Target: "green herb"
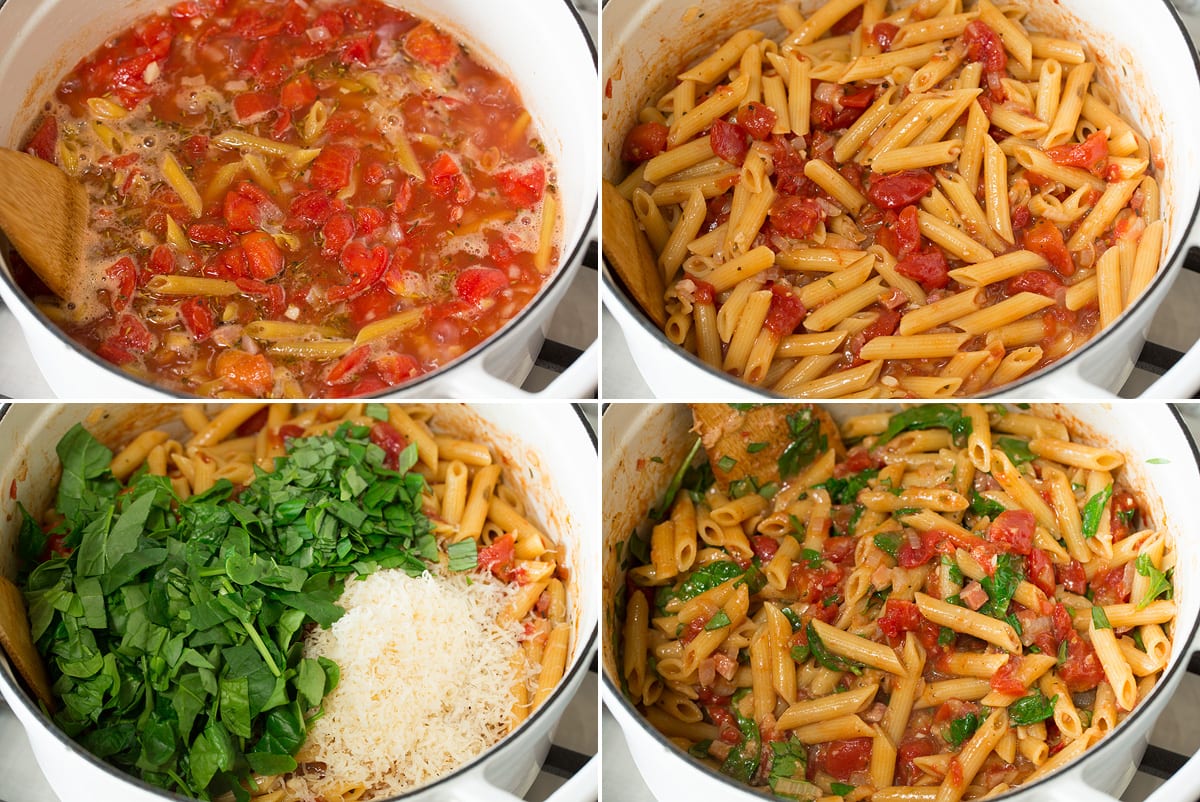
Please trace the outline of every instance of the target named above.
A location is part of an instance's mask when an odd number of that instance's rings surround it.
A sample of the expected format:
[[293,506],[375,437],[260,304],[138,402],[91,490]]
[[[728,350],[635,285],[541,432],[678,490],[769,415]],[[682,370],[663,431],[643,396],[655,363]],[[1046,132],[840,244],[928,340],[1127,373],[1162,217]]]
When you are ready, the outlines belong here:
[[982,723],[983,719],[979,714],[969,713],[951,721],[946,734],[946,739],[953,747],[958,748],[972,736]]
[[996,557],[996,566],[992,576],[981,579],[980,583],[990,600],[980,608],[979,612],[997,618],[1004,619],[1007,615],[1008,608],[1023,576],[1014,557],[1008,554],[1001,554]]
[[940,560],[940,564],[946,568],[947,578],[954,584],[961,586],[965,583],[965,578],[956,561],[948,555],[941,555]]
[[1009,413],[1009,411],[1005,405],[1000,403],[988,404],[989,411],[994,415],[1001,418],[1006,417]]
[[1028,726],[1046,720],[1053,715],[1055,703],[1058,699],[1057,695],[1048,699],[1038,691],[1011,704],[1008,709],[1012,723],[1017,726]]
[[714,631],[731,625],[731,620],[728,615],[724,610],[718,610],[706,624],[704,628],[705,631]]
[[761,563],[756,556],[752,561],[751,565],[745,572],[743,576],[734,583],[735,588],[745,584],[751,596],[760,592],[766,586],[766,578],[760,567]]
[[857,676],[862,674],[864,666],[858,662],[831,653],[824,644],[811,620],[807,625],[806,632],[810,651],[819,664],[832,671],[843,672],[849,671]]
[[677,494],[684,482],[684,478],[701,447],[701,439],[697,437],[688,454],[678,469],[659,504],[650,510],[649,516],[652,520],[659,521],[663,520],[669,511]]
[[791,478],[814,461],[818,454],[825,450],[828,438],[821,434],[819,422],[812,414],[811,410],[802,410],[785,417],[791,439],[778,460],[780,478],[784,480]]
[[758,727],[754,720],[743,715],[740,708],[740,702],[750,691],[749,687],[736,691],[731,700],[730,709],[735,719],[742,737],[738,744],[731,749],[721,767],[721,772],[747,784],[759,768],[761,743]]
[[803,781],[806,775],[807,757],[807,748],[794,734],[788,741],[771,741],[772,759],[771,768],[768,779],[769,785],[773,792],[777,792],[777,786],[780,780],[788,780]]
[[772,481],[758,488],[759,495],[769,500],[781,489],[781,485],[777,482]]
[[1161,465],[1170,464],[1170,460],[1165,458],[1152,458],[1145,461],[1149,464],[1156,465]]
[[803,561],[806,561],[807,565],[810,569],[815,569],[820,567],[823,562],[823,557],[820,551],[807,548],[802,550],[800,556]]
[[805,530],[804,524],[793,514],[788,515],[789,522],[792,527],[792,531],[791,534],[798,540],[802,539],[799,536],[801,532]]
[[1135,644],[1139,650],[1145,652],[1146,648],[1139,628],[1131,630],[1130,634]]
[[731,561],[718,561],[703,566],[693,572],[683,583],[674,595],[678,599],[685,602],[703,593],[743,574],[743,570],[735,563]]
[[1173,589],[1172,584],[1165,573],[1155,567],[1149,555],[1143,553],[1135,560],[1135,568],[1138,574],[1150,579],[1149,587],[1143,597],[1137,604],[1137,609],[1142,610],[1162,595],[1170,599]]
[[1127,510],[1119,511],[1117,514],[1120,521],[1126,526],[1132,526],[1133,523],[1138,513],[1138,509],[1129,509]]
[[1010,613],[1003,618],[1013,629],[1019,637],[1023,635],[1023,627],[1015,613]]
[[1112,629],[1112,626],[1102,606],[1093,606],[1091,609],[1092,622],[1095,629]]
[[875,545],[894,559],[897,558],[898,552],[902,542],[902,534],[894,532],[886,532],[875,535],[873,539]]
[[1069,655],[1069,648],[1068,640],[1064,639],[1059,645],[1057,653],[1057,665],[1059,666],[1064,665]]
[[758,489],[753,477],[744,477],[730,483],[730,496],[735,499],[754,494]]
[[876,442],[875,447],[882,446],[905,431],[945,428],[950,431],[956,444],[964,443],[973,430],[970,418],[964,415],[959,407],[947,404],[927,404],[918,406],[892,416],[886,429]]
[[1089,498],[1084,508],[1082,516],[1082,533],[1085,538],[1094,537],[1098,532],[1103,513],[1107,504],[1113,493],[1113,485],[1109,484],[1105,489]]
[[960,607],[966,607],[959,594],[954,594],[947,597],[945,601],[949,604]]
[[721,457],[717,462],[717,466],[724,472],[729,473],[737,464],[737,460],[727,455]]
[[831,782],[831,791],[834,795],[843,796],[848,795],[854,791],[856,786],[851,785],[839,782]]
[[659,464],[664,464],[664,460],[661,456],[655,455],[650,458],[650,461]]
[[867,600],[867,611],[884,605],[890,595],[892,589],[890,585],[882,589],[872,591]]
[[789,622],[793,632],[799,630],[803,625],[802,619],[800,617],[791,607],[784,607],[780,608],[782,613]]
[[1029,448],[1028,441],[1010,437],[998,437],[993,445],[1005,453],[1014,466],[1032,462],[1036,457]]
[[912,507],[904,507],[893,511],[893,517],[900,519],[920,513],[922,511],[920,508]]
[[446,549],[449,560],[449,570],[457,572],[471,570],[477,567],[477,548],[474,539],[469,539],[449,544]]
[[742,412],[746,412],[756,408],[760,404],[750,403],[730,403],[727,405],[736,411]]
[[954,630],[944,626],[942,626],[939,631],[937,642],[939,646],[944,647],[951,645],[955,642],[957,635]]
[[374,419],[381,421],[389,421],[389,412],[387,408],[384,404],[374,403],[368,403],[365,408],[365,415]]
[[791,647],[790,652],[791,657],[797,664],[801,664],[808,660],[811,655],[811,650],[807,644],[798,644]]
[[972,488],[970,492],[970,505],[971,509],[976,515],[994,520],[998,516],[1006,510],[1002,504],[982,495]]
[[748,454],[755,454],[767,448],[769,444],[765,442],[752,442],[747,445],[746,450]]
[[1024,411],[1028,411],[1032,408],[1031,404],[1027,403],[1018,403],[1014,406]]
[[830,495],[831,503],[836,504],[851,504],[856,502],[859,492],[868,487],[871,480],[878,476],[878,470],[872,469],[867,469],[843,478],[834,477],[815,487],[825,488]]
[[859,522],[866,510],[865,506],[856,504],[850,517],[847,523],[847,535],[851,536],[855,535],[858,522]]
[[689,755],[698,759],[705,759],[709,757],[709,748],[712,743],[712,739],[706,739],[693,744],[688,751]]
[[823,606],[827,608],[841,603],[843,600],[839,593],[824,599],[822,602]]
[[[296,769],[295,757],[341,673],[331,660],[304,658],[300,641],[306,626],[330,627],[345,611],[336,604],[345,579],[391,567],[419,575],[439,554],[431,523],[422,512],[423,476],[409,472],[418,458],[415,444],[398,454],[396,471],[385,466],[386,452],[370,441],[368,427],[345,424],[333,434],[293,439],[271,473],[260,471],[240,494],[228,480],[181,501],[166,478],[139,473],[123,484],[108,471],[112,453],[77,425],[57,445],[63,472],[55,505],[70,557],[55,556],[34,568],[24,583],[34,638],[47,663],[63,706],[53,716],[60,727],[96,755],[150,783],[200,800],[231,793],[242,799],[252,773],[278,774]],[[448,547],[452,571],[476,567],[474,542]],[[21,556],[36,545],[27,532]],[[21,529],[35,524],[25,515]]]

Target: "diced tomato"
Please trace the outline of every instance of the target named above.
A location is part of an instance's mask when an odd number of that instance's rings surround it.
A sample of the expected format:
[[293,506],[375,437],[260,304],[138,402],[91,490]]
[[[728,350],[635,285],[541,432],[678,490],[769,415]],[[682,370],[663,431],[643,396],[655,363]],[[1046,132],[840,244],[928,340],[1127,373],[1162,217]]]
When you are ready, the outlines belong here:
[[1140,513],[1140,507],[1137,497],[1125,490],[1119,490],[1114,493],[1110,507],[1110,529],[1113,541],[1118,542],[1133,532],[1134,522]]
[[215,372],[228,388],[256,397],[262,397],[268,395],[274,387],[274,377],[270,362],[261,354],[252,354],[236,349],[226,349],[216,357]]
[[183,152],[184,161],[192,165],[197,165],[204,159],[208,152],[210,142],[209,137],[197,134],[190,137],[183,143]]
[[1054,566],[1045,552],[1038,548],[1031,548],[1027,564],[1027,577],[1030,582],[1052,598],[1054,594],[1056,584]]
[[829,591],[839,586],[845,573],[841,566],[824,564],[815,568],[810,567],[806,561],[793,565],[789,577],[789,585],[795,588],[799,596],[799,600],[814,603],[821,601],[827,597]]
[[773,558],[779,547],[779,542],[775,539],[771,537],[762,535],[755,535],[750,539],[752,548],[755,554],[764,564],[768,562]]
[[396,428],[386,421],[377,421],[371,426],[370,435],[371,442],[383,449],[386,455],[385,466],[393,470],[397,470],[399,454],[409,445],[408,439]]
[[775,111],[765,104],[752,102],[740,108],[736,113],[735,118],[736,124],[746,131],[753,139],[761,141],[768,139],[772,133],[777,120]]
[[105,271],[105,275],[114,286],[110,295],[111,305],[114,311],[120,312],[126,310],[132,301],[137,284],[137,268],[130,257],[122,257]]
[[317,89],[308,74],[301,72],[288,81],[282,86],[280,96],[280,104],[286,109],[293,111],[298,111],[312,104],[317,98]]
[[780,284],[774,284],[771,288],[772,296],[768,313],[764,326],[768,330],[781,337],[791,334],[805,317],[806,311],[798,296],[787,287]]
[[696,304],[713,304],[715,300],[716,291],[713,285],[698,279],[692,279],[695,286],[693,293],[693,299]]
[[322,242],[321,255],[327,258],[336,258],[355,235],[356,231],[354,218],[349,212],[341,212],[332,215],[322,227],[321,232]]
[[175,254],[168,245],[160,244],[153,248],[147,264],[147,268],[150,273],[160,275],[171,273],[176,268],[176,261]]
[[741,734],[734,718],[728,707],[723,706],[707,705],[706,710],[713,724],[717,726],[720,740],[728,744],[737,744],[741,739]]
[[391,258],[385,246],[378,246],[370,250],[356,240],[345,247],[340,256],[340,263],[347,273],[353,277],[352,284],[333,286],[327,292],[327,298],[332,302],[346,300],[363,292],[383,277]]
[[918,208],[914,206],[906,206],[898,214],[891,209],[884,213],[883,222],[876,233],[876,240],[895,257],[900,260],[920,251],[921,243]]
[[991,677],[990,682],[992,689],[998,693],[1023,696],[1028,688],[1019,678],[1019,674],[1022,657],[1015,654],[1010,656],[1008,662],[1003,666]]
[[265,280],[275,277],[282,271],[284,264],[283,253],[270,234],[259,231],[242,236],[240,243],[244,251],[248,269],[251,275],[255,278]]
[[1024,247],[1046,259],[1060,276],[1068,277],[1076,273],[1076,267],[1066,246],[1062,232],[1054,223],[1048,220],[1043,220],[1024,231],[1022,236]]
[[279,284],[268,284],[261,280],[247,277],[243,277],[234,279],[236,285],[245,295],[260,297],[264,299],[265,306],[270,316],[275,317],[283,313],[286,300],[286,293],[284,287]]
[[662,153],[666,148],[669,130],[667,126],[661,123],[653,122],[646,122],[635,126],[626,137],[622,150],[622,159],[627,162],[640,163],[648,160]]
[[200,244],[223,245],[233,244],[233,236],[229,229],[222,225],[209,223],[194,223],[188,226],[187,235],[192,241]]
[[1011,220],[1012,225],[1015,231],[1019,231],[1028,226],[1032,219],[1032,215],[1027,204],[1021,204],[1012,209]]
[[390,386],[397,385],[419,373],[420,364],[415,358],[407,354],[386,354],[375,360],[375,369],[383,380]]
[[354,220],[356,233],[367,236],[387,223],[387,215],[378,208],[365,206],[354,209]]
[[262,213],[257,203],[245,194],[235,189],[226,193],[223,203],[222,215],[233,232],[244,233],[258,228],[262,221]]
[[937,553],[937,543],[945,537],[944,533],[934,530],[923,533],[915,538],[909,537],[903,540],[897,554],[897,563],[904,568],[914,568],[928,563]]
[[1079,693],[1093,690],[1105,677],[1103,667],[1092,645],[1082,639],[1073,629],[1067,636],[1067,653],[1065,662],[1057,669],[1058,676],[1066,683],[1068,690],[1072,693]]
[[1055,564],[1055,570],[1057,582],[1062,584],[1067,591],[1081,595],[1086,594],[1088,582],[1082,563],[1073,560],[1065,565]]
[[923,253],[913,253],[897,263],[896,271],[902,275],[917,281],[927,290],[945,288],[949,283],[949,266],[944,253],[941,249],[932,249]]
[[818,225],[826,219],[826,213],[816,199],[781,194],[773,203],[769,212],[772,227],[785,236],[798,239],[806,239],[814,233]]
[[877,620],[877,625],[893,646],[902,641],[906,632],[916,631],[922,619],[919,609],[915,603],[896,599],[888,599],[883,613]]
[[508,276],[502,271],[494,268],[482,267],[470,267],[461,271],[455,279],[454,284],[457,295],[465,301],[479,308],[484,302],[509,286]]
[[396,189],[391,208],[394,219],[401,219],[408,209],[411,204],[413,193],[413,179],[409,176],[403,176],[395,185]]
[[516,257],[517,252],[507,239],[502,236],[490,236],[488,240],[488,249],[489,257],[495,266],[505,268],[512,264]]
[[[847,105],[846,101],[852,99],[848,96],[842,96],[840,111],[831,104],[820,100],[814,100],[811,105],[810,116],[810,123],[817,132],[832,132],[847,128],[856,122],[864,114],[865,106]],[[872,98],[874,90],[866,90]]]
[[48,162],[57,163],[58,124],[55,116],[47,113],[42,119],[38,127],[25,148],[26,152]]
[[1125,603],[1129,601],[1132,588],[1132,581],[1130,575],[1132,571],[1130,567],[1123,565],[1093,577],[1091,585],[1094,592],[1093,602],[1097,605],[1107,606],[1112,604]]
[[712,124],[709,135],[710,143],[715,154],[727,162],[740,167],[743,164],[749,149],[748,134],[740,126],[718,118]]
[[345,384],[355,379],[366,368],[370,353],[370,346],[362,345],[353,349],[340,359],[332,368],[326,378],[326,383],[332,385]]
[[915,766],[915,758],[931,756],[937,752],[937,746],[933,738],[922,734],[916,734],[907,737],[898,748],[897,757],[898,778],[901,783],[909,785],[918,778],[923,776],[923,772]]
[[884,464],[882,459],[875,457],[863,446],[856,446],[848,451],[845,460],[834,466],[834,477],[841,478],[854,474],[870,468],[881,468]]
[[963,38],[967,48],[968,59],[973,62],[982,62],[986,71],[1001,73],[1007,69],[1008,58],[1002,41],[998,34],[988,25],[980,20],[975,20],[968,24],[963,34]]
[[824,772],[840,782],[847,782],[853,773],[865,771],[869,764],[873,746],[873,740],[866,737],[818,744],[810,749],[809,755],[810,761],[809,770],[813,777],[816,772]]
[[1097,173],[1101,165],[1109,156],[1108,135],[1106,131],[1102,130],[1092,134],[1082,143],[1064,145],[1048,148],[1045,154],[1058,164],[1082,169]]
[[339,53],[338,60],[344,64],[356,63],[362,66],[368,66],[371,60],[374,43],[374,33],[369,32],[342,41]]
[[235,117],[239,124],[250,124],[261,120],[278,107],[279,103],[274,93],[263,91],[257,91],[240,94],[234,97],[232,105]]
[[313,190],[299,193],[292,201],[289,210],[289,219],[286,227],[290,230],[304,230],[318,227],[324,224],[335,211],[332,198],[325,192]]
[[478,570],[491,572],[504,581],[509,579],[514,561],[515,539],[513,533],[504,533],[489,545],[480,549],[477,558]]
[[213,314],[204,298],[194,297],[183,302],[180,307],[181,316],[186,327],[195,341],[202,341],[208,337],[214,326]]
[[428,169],[428,182],[433,193],[442,198],[453,198],[460,203],[465,203],[471,197],[466,180],[457,162],[448,152],[441,152]]
[[440,32],[430,22],[422,22],[405,36],[404,43],[404,48],[407,54],[417,60],[434,67],[441,67],[449,63],[454,57],[458,51],[457,46],[452,38]]
[[860,4],[848,13],[832,26],[831,31],[834,35],[844,35],[853,32],[862,22],[864,14],[864,10],[862,4]]
[[1008,280],[1005,285],[1006,293],[1011,297],[1023,292],[1030,292],[1054,298],[1065,286],[1059,277],[1053,273],[1043,270],[1030,270]]
[[881,209],[897,209],[915,204],[934,188],[936,180],[928,171],[916,170],[886,176],[872,175],[867,194],[871,201]]
[[393,312],[396,299],[385,286],[377,286],[348,301],[348,309],[351,320],[358,329],[370,323],[387,317]]
[[1005,551],[1022,555],[1028,555],[1032,546],[1032,541],[1036,526],[1036,520],[1031,512],[1024,510],[1006,510],[998,515],[988,528],[988,538],[991,542],[1003,546]]
[[871,37],[883,52],[888,52],[895,38],[899,31],[899,27],[891,23],[885,22],[880,22],[873,26],[871,32]]
[[841,105],[845,108],[865,111],[874,102],[875,96],[875,88],[867,88],[854,93],[844,95],[841,100]]
[[333,191],[341,190],[349,184],[352,171],[360,156],[358,148],[343,144],[331,144],[322,148],[321,152],[311,164],[309,182],[315,188]]
[[495,175],[496,182],[501,193],[513,208],[520,209],[531,207],[542,198],[545,186],[545,172],[541,164],[535,164],[532,168],[524,171],[519,171],[515,169],[502,172]]

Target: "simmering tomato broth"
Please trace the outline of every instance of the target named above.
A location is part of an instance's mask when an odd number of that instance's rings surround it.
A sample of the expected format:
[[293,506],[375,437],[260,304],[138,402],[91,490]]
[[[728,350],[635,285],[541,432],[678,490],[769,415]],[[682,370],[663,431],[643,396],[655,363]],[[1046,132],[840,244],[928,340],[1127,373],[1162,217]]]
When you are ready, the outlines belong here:
[[189,0],[134,23],[82,60],[67,75],[23,144],[28,152],[61,166],[85,185],[92,204],[86,255],[96,280],[97,312],[63,309],[18,259],[14,271],[22,288],[76,341],[132,374],[173,391],[209,396],[342,396],[376,392],[437,369],[475,347],[509,321],[534,297],[558,263],[560,228],[554,167],[514,85],[475,56],[469,46],[427,21],[374,0],[304,3],[273,0]]

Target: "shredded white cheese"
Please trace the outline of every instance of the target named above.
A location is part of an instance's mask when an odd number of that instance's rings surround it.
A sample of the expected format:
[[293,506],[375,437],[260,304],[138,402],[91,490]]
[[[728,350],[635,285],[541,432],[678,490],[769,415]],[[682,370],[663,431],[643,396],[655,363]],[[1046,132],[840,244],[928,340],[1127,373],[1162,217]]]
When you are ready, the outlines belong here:
[[340,666],[340,684],[324,701],[325,713],[314,726],[297,760],[325,763],[324,777],[305,777],[312,799],[356,784],[369,789],[363,799],[386,798],[430,782],[472,759],[505,736],[512,704],[513,656],[519,649],[520,626],[502,627],[496,620],[510,594],[508,587],[489,577],[441,574],[412,578],[399,570],[384,570],[359,581],[350,579],[339,602],[348,612],[328,630],[316,630],[305,640],[305,656],[330,658]]

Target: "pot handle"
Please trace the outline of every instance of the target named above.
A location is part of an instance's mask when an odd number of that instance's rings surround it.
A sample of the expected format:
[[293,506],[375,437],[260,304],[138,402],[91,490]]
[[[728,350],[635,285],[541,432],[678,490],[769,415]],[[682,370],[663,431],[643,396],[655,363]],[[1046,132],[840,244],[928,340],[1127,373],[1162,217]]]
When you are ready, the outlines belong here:
[[482,368],[458,372],[447,381],[450,396],[463,398],[534,399],[557,399],[574,400],[594,398],[599,372],[599,336],[566,370],[539,392],[531,393],[493,376]]
[[1184,354],[1178,362],[1145,390],[1142,397],[1149,399],[1171,400],[1188,399],[1194,397],[1200,389],[1200,340]]
[[[547,802],[594,802],[598,797],[598,773],[597,757],[592,757],[580,770],[557,790],[547,798]],[[480,774],[470,774],[462,777],[452,783],[450,798],[458,802],[523,802],[520,798],[491,784]]]

